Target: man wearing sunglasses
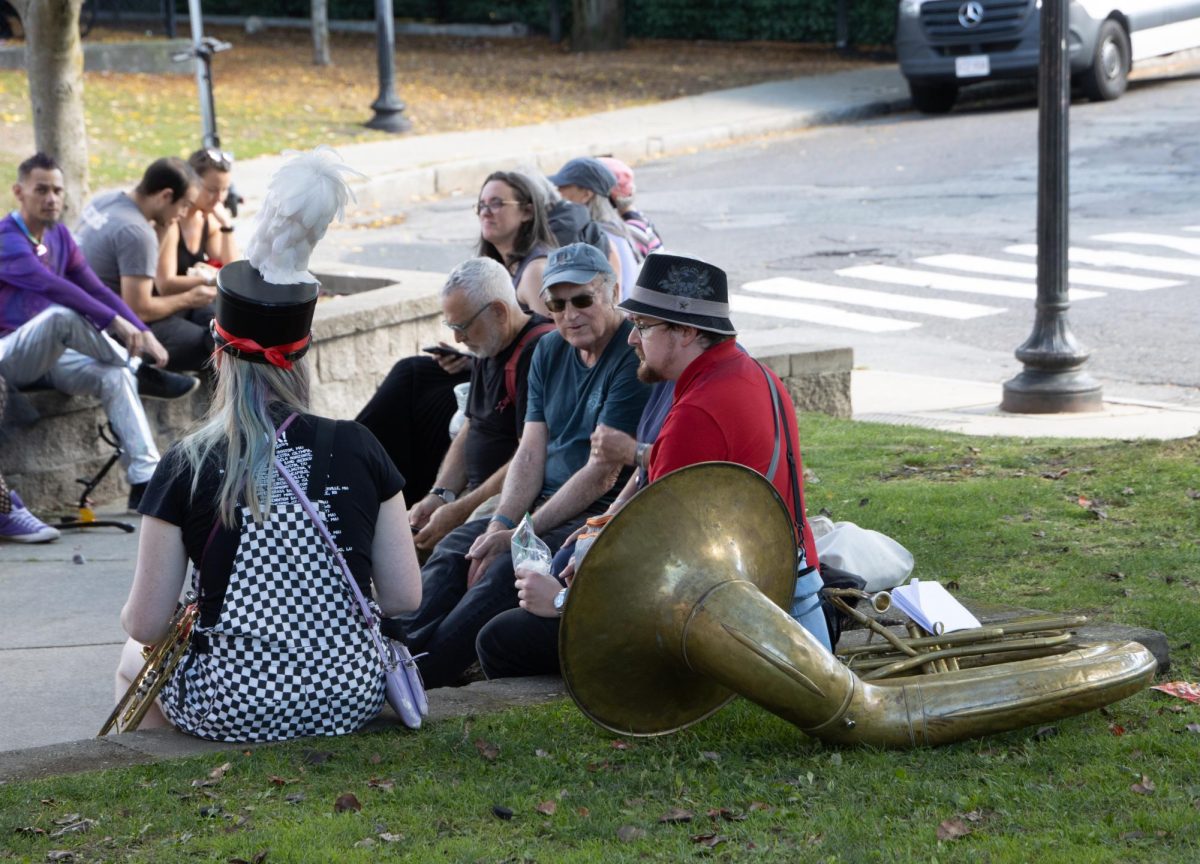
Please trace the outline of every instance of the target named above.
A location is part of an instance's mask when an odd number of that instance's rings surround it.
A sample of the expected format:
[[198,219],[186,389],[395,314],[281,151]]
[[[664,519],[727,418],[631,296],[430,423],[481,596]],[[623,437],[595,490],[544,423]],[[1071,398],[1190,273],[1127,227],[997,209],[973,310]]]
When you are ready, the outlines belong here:
[[638,360],[628,342],[632,326],[613,305],[616,276],[602,252],[581,242],[551,251],[543,276],[542,295],[557,329],[540,340],[530,366],[524,430],[504,481],[498,505],[490,518],[469,522],[445,536],[423,569],[422,607],[401,619],[413,654],[428,653],[418,661],[428,688],[454,684],[475,660],[475,640],[480,628],[496,614],[518,606],[510,545],[516,523],[529,512],[535,533],[554,550],[590,516],[604,512],[626,481],[629,471],[619,464],[589,459],[591,435],[599,423],[633,434],[650,390],[637,379]]

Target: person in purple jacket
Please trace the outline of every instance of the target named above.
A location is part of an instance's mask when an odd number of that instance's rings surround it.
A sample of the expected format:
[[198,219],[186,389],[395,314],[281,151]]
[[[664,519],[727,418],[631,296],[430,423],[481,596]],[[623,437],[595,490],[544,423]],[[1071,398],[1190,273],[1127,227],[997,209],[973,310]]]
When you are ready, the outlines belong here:
[[89,395],[99,399],[122,447],[122,463],[131,487],[130,504],[135,507],[160,458],[138,395],[162,399],[184,396],[198,385],[198,379],[163,371],[168,355],[156,338],[120,298],[102,284],[88,266],[69,231],[61,223],[64,193],[63,173],[52,157],[39,153],[21,163],[13,190],[19,207],[0,221],[0,374],[16,388],[45,384],[71,395]]

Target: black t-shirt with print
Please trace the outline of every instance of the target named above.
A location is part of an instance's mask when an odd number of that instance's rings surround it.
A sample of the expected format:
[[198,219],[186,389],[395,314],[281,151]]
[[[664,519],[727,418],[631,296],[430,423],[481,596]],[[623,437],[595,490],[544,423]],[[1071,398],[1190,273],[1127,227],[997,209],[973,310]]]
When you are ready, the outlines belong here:
[[517,447],[523,428],[526,407],[528,374],[534,347],[544,333],[527,341],[516,367],[516,401],[497,412],[496,407],[507,396],[504,369],[521,337],[533,327],[551,322],[543,316],[534,313],[518,336],[496,356],[478,361],[474,364],[466,414],[470,419],[466,452],[468,487],[475,488],[511,459]]
[[[276,449],[279,458],[324,517],[329,530],[365,595],[369,596],[373,569],[371,551],[380,504],[401,491],[405,481],[373,434],[356,422],[322,420],[335,425],[328,453],[316,454],[317,418],[300,414],[279,437]],[[191,495],[192,473],[177,444],[163,456],[142,498],[138,511],[180,527],[189,559],[198,566],[214,526],[220,479],[223,474],[223,454],[208,461],[202,469],[195,496]],[[212,626],[218,619],[239,539],[237,531],[221,528],[209,546],[202,573],[201,625]],[[326,474],[323,490],[311,487],[308,479],[319,472]],[[287,490],[284,480],[276,478],[276,489]],[[276,423],[286,418],[286,413],[276,417]]]

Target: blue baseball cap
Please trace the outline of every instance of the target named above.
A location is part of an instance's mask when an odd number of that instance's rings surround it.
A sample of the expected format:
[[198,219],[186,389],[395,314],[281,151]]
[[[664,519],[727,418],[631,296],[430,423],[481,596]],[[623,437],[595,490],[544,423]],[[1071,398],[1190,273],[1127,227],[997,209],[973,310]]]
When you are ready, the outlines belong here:
[[543,292],[556,285],[564,283],[580,285],[587,284],[598,274],[615,275],[606,257],[595,247],[586,243],[574,243],[567,246],[552,250],[549,255],[542,279],[542,288]]
[[556,174],[548,178],[555,186],[574,185],[592,191],[602,197],[608,197],[612,189],[616,184],[616,178],[606,166],[595,158],[581,157],[569,160]]

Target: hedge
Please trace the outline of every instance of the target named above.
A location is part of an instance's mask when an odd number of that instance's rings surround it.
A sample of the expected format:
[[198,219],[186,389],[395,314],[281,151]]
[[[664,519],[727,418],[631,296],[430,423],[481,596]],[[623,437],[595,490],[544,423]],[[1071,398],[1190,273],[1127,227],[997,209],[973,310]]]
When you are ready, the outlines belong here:
[[[631,37],[733,40],[771,40],[805,42],[833,42],[837,0],[666,0],[625,0],[627,32]],[[396,17],[405,19],[476,23],[523,22],[538,32],[545,32],[549,18],[549,0],[510,0],[506,2],[486,2],[482,0],[393,0]],[[851,42],[861,45],[889,45],[894,37],[896,0],[846,0],[850,4],[849,27]],[[204,11],[210,14],[306,17],[310,14],[310,0],[205,0]],[[374,0],[329,0],[330,19],[371,19],[374,15]],[[565,18],[563,26],[569,28],[571,0],[559,0]]]

